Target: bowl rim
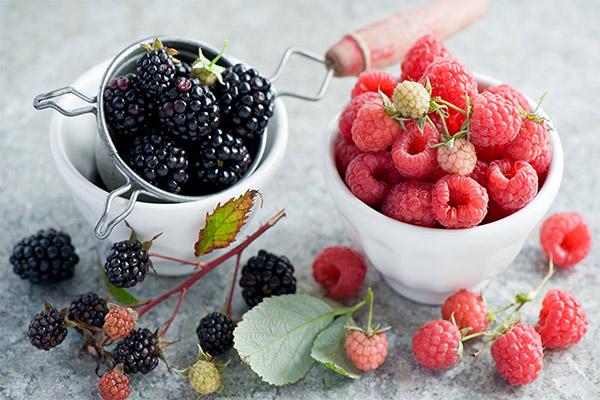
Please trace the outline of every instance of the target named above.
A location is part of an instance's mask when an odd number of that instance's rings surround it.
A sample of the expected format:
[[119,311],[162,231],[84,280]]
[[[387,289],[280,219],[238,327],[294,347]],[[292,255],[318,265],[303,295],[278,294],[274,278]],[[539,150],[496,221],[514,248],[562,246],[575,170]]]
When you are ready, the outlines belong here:
[[[420,235],[434,235],[441,240],[451,235],[453,240],[464,238],[471,238],[476,235],[497,233],[499,229],[517,229],[524,217],[535,214],[540,205],[552,200],[558,191],[563,174],[564,164],[564,155],[560,138],[550,119],[541,107],[536,111],[539,115],[547,119],[550,127],[549,134],[552,147],[552,158],[544,184],[530,203],[520,210],[508,216],[493,222],[469,228],[449,229],[423,227],[395,220],[370,207],[353,195],[339,174],[335,162],[335,142],[339,134],[338,123],[341,113],[347,105],[347,102],[334,114],[334,118],[330,119],[325,132],[321,162],[326,181],[334,185],[329,188],[335,201],[341,200],[355,213],[362,214],[374,221],[373,225],[384,224],[393,225],[409,234]],[[503,84],[500,80],[481,73],[474,73],[477,83],[491,87]],[[524,96],[533,108],[537,105],[528,96]]]
[[[137,199],[134,207],[141,210],[153,210],[160,209],[164,210],[176,207],[181,207],[187,204],[191,207],[204,203],[213,203],[215,199],[229,198],[242,194],[239,188],[251,188],[260,178],[263,172],[274,167],[278,159],[282,157],[287,145],[289,130],[287,111],[282,100],[275,97],[275,111],[272,118],[272,122],[276,122],[277,130],[270,131],[267,140],[267,144],[272,143],[271,148],[267,147],[259,164],[253,173],[238,182],[225,190],[211,195],[203,196],[197,200],[165,203],[147,202]],[[77,187],[95,197],[101,197],[106,200],[110,193],[92,182],[79,171],[67,156],[64,124],[69,122],[66,117],[58,113],[53,113],[51,118],[49,131],[51,151],[58,169]],[[101,79],[106,68],[112,60],[106,60],[88,69],[76,79],[72,86],[80,89],[82,85],[91,80]],[[114,200],[125,204],[130,200],[119,196]],[[69,98],[65,101],[73,101],[73,98]]]

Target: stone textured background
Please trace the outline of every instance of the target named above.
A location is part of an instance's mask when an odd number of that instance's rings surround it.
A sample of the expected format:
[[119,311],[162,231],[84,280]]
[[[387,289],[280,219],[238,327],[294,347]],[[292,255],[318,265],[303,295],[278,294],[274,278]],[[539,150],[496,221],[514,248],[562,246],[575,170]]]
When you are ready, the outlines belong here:
[[[139,39],[158,34],[175,34],[197,38],[218,48],[226,37],[230,44],[227,51],[270,76],[287,46],[298,46],[323,54],[331,45],[349,31],[396,12],[416,7],[428,1],[229,1],[36,1],[0,0],[0,206],[0,366],[0,397],[8,399],[97,398],[95,364],[89,356],[76,357],[82,339],[73,331],[61,346],[49,352],[38,352],[26,341],[25,332],[29,319],[40,310],[45,298],[62,308],[76,295],[89,290],[103,290],[100,272],[95,266],[95,251],[106,252],[107,244],[96,241],[55,169],[49,149],[48,126],[52,111],[35,112],[30,103],[36,94],[66,85],[101,60],[111,58],[122,48]],[[223,378],[225,388],[220,398],[296,398],[313,399],[464,398],[583,399],[600,398],[599,267],[600,214],[599,187],[600,118],[597,95],[600,91],[600,3],[595,0],[542,1],[494,1],[486,18],[446,42],[447,48],[473,70],[497,77],[534,98],[549,91],[544,107],[560,132],[565,152],[565,171],[561,189],[551,211],[577,211],[583,214],[593,231],[595,243],[590,255],[572,270],[560,270],[546,286],[571,290],[583,303],[591,325],[583,342],[567,350],[546,352],[541,378],[527,387],[512,387],[499,377],[488,352],[445,371],[424,371],[412,357],[411,337],[416,328],[440,315],[439,307],[418,305],[395,294],[371,267],[365,284],[375,288],[375,319],[392,326],[389,336],[390,352],[384,366],[354,382],[317,365],[297,384],[281,387],[269,386],[235,358]],[[350,244],[320,177],[318,146],[323,129],[341,103],[347,101],[355,79],[335,79],[322,102],[314,103],[285,99],[290,121],[290,139],[284,163],[268,196],[263,218],[284,207],[288,216],[245,253],[244,261],[261,246],[288,257],[296,264],[298,279],[312,287],[310,264],[325,245]],[[50,225],[69,231],[82,259],[72,280],[47,288],[33,286],[13,275],[8,259],[14,242]],[[200,281],[189,294],[166,339],[182,341],[165,351],[173,367],[182,368],[192,363],[195,356],[195,326],[205,312],[202,303],[210,310],[221,308],[234,264],[227,263]],[[536,232],[512,265],[484,289],[492,305],[505,304],[515,293],[528,290],[542,278],[547,262],[541,251]],[[184,378],[169,374],[163,363],[152,374],[132,377],[132,399],[167,399],[196,398]],[[281,86],[310,88],[321,70],[310,69],[301,63],[290,66],[290,73]],[[153,297],[181,282],[183,278],[151,277],[133,291],[139,298]],[[155,327],[167,320],[177,300],[172,299],[144,317],[143,326]],[[523,320],[536,323],[541,297],[523,308]],[[235,315],[239,317],[245,309],[239,293],[234,302]],[[466,346],[467,353],[481,347],[478,343]]]

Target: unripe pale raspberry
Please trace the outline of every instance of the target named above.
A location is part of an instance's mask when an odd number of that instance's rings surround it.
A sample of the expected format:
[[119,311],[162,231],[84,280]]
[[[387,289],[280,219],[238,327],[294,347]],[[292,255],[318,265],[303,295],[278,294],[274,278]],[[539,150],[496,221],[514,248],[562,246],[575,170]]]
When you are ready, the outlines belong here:
[[475,148],[473,144],[465,138],[457,138],[451,147],[446,145],[438,147],[437,154],[437,160],[441,168],[448,173],[463,176],[468,176],[473,170],[477,162],[477,158]]
[[131,331],[135,328],[135,323],[137,319],[137,313],[131,309],[119,306],[110,310],[109,312],[105,317],[105,321],[103,328],[108,337],[114,340],[118,340],[128,336]]
[[393,97],[393,103],[400,116],[406,118],[420,118],[424,117],[429,109],[430,95],[421,83],[409,81],[405,81],[398,84],[394,90]]
[[127,398],[131,392],[129,383],[129,379],[124,373],[117,371],[113,371],[111,372],[106,372],[101,378],[98,384],[99,394],[103,400],[123,400]]
[[373,370],[383,363],[387,354],[388,348],[388,341],[385,333],[378,333],[369,338],[365,333],[355,330],[351,330],[348,334],[345,343],[346,354],[357,368],[364,371]]
[[202,395],[213,393],[218,390],[221,385],[221,376],[216,366],[213,362],[205,360],[199,360],[190,368],[188,377],[191,386],[196,392]]

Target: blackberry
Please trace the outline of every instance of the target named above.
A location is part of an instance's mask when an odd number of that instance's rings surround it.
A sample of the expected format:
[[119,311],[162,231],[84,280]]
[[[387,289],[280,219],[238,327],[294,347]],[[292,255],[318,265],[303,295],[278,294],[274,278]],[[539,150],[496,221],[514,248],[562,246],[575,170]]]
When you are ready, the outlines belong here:
[[[67,317],[69,320],[81,322],[87,325],[94,326],[99,328],[103,327],[105,315],[107,314],[108,310],[105,301],[93,292],[89,292],[78,296],[70,303],[68,310]],[[82,332],[79,328],[78,331]]]
[[294,293],[296,292],[296,280],[293,274],[295,269],[286,256],[279,256],[269,253],[264,250],[260,250],[256,256],[251,257],[242,270],[242,276],[240,280],[240,285],[243,289],[242,294],[248,306],[253,307],[262,301],[266,297]]
[[157,187],[173,193],[180,193],[183,184],[188,181],[188,161],[186,151],[170,139],[156,131],[153,131],[149,134],[135,139],[130,150],[128,163],[135,172],[147,182]]
[[156,38],[152,46],[146,45],[141,45],[148,51],[138,58],[136,70],[140,80],[142,90],[147,97],[153,98],[166,91],[173,81],[175,77],[176,68],[171,55],[177,54],[177,51],[163,47],[162,43]]
[[23,279],[28,279],[30,282],[38,284],[46,284],[70,279],[73,275],[75,265],[78,263],[79,259],[71,242],[71,238],[67,233],[50,228],[47,230],[41,230],[36,234],[23,239],[15,245],[9,260],[13,267],[13,271]]
[[205,136],[210,132],[218,127],[220,116],[220,112],[214,95],[210,89],[202,84],[198,79],[192,78],[179,77],[169,89],[159,97],[157,104],[157,115],[160,122],[167,131],[174,139],[185,142],[194,142]]
[[233,324],[231,318],[224,314],[218,312],[214,312],[201,319],[196,331],[202,350],[212,356],[216,356],[225,352],[232,348],[233,344]]
[[118,342],[113,352],[113,356],[115,364],[123,363],[125,373],[139,373],[145,374],[153,370],[158,364],[158,357],[159,349],[157,345],[158,341],[157,337],[145,327],[144,329],[132,330],[128,336]]
[[182,77],[189,78],[192,70],[192,66],[188,63],[184,61],[180,61],[182,62],[175,64],[175,69],[176,67],[175,74],[175,79]]
[[61,344],[67,335],[68,331],[67,331],[65,319],[55,308],[48,308],[50,309],[38,313],[31,321],[28,328],[27,335],[32,345],[41,350],[49,350]]
[[144,280],[150,264],[149,257],[147,251],[142,248],[142,243],[138,240],[124,240],[113,244],[104,266],[106,274],[110,283],[116,287],[123,288],[129,288]]
[[126,137],[137,136],[144,132],[151,123],[152,117],[152,105],[139,89],[140,84],[137,75],[132,73],[112,79],[104,91],[104,112],[107,122],[111,129],[115,133]]
[[223,85],[218,86],[216,93],[222,116],[222,128],[229,130],[242,137],[251,139],[263,133],[273,112],[274,106],[274,94],[269,80],[259,75],[257,71],[242,64],[236,64],[235,66],[229,67],[223,72]]
[[193,153],[197,155],[191,159],[191,173],[194,190],[200,190],[206,193],[212,193],[231,186],[241,178],[248,169],[251,159],[249,152],[241,139],[229,134],[218,129],[212,133],[207,135],[201,142],[199,148]]

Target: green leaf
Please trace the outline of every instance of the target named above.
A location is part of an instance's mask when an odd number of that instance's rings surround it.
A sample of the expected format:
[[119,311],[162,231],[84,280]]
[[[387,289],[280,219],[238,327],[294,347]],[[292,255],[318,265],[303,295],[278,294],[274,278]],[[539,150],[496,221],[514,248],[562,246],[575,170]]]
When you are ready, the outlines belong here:
[[114,302],[124,306],[133,306],[139,304],[140,301],[126,290],[127,289],[122,288],[118,288],[111,284],[108,279],[105,273],[103,273],[103,278],[106,286],[111,297]]
[[218,204],[211,215],[207,212],[205,226],[200,230],[198,240],[195,244],[195,254],[196,258],[209,253],[216,249],[225,248],[236,239],[236,236],[244,225],[254,204],[254,198],[260,193],[255,190],[248,190],[247,192],[236,199],[231,199],[222,205]]
[[329,326],[318,335],[314,342],[311,355],[315,360],[340,374],[353,379],[359,379],[362,375],[361,371],[353,365],[346,355],[345,346],[346,330],[345,326],[354,325],[350,313],[336,318]]
[[244,315],[234,332],[234,346],[243,360],[265,381],[274,385],[281,385],[293,383],[301,379],[310,369],[314,362],[311,353],[314,341],[318,334],[330,324],[335,316],[348,311],[342,310],[334,311],[328,304],[317,298],[302,294],[292,294],[267,298]]

